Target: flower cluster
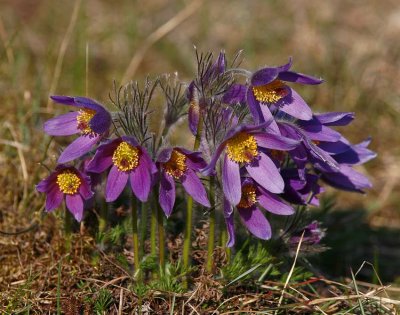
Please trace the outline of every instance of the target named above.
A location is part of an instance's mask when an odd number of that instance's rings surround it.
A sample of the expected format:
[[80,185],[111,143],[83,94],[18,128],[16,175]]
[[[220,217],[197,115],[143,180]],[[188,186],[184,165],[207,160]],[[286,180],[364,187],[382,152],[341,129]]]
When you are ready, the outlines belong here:
[[[233,246],[235,239],[235,212],[250,233],[261,239],[271,239],[272,229],[265,213],[287,216],[295,213],[297,205],[318,205],[318,195],[323,191],[322,182],[339,189],[360,192],[372,186],[368,179],[353,168],[375,157],[375,153],[368,149],[369,139],[354,145],[334,128],[347,125],[354,119],[354,114],[347,112],[314,113],[308,104],[292,86],[321,84],[323,80],[291,70],[292,60],[282,66],[262,68],[253,72],[239,67],[237,57],[230,67],[223,52],[214,61],[211,54],[197,55],[197,76],[187,84],[160,77],[153,81],[147,80],[143,89],[136,83],[130,83],[116,92],[114,103],[118,110],[111,113],[96,101],[82,97],[51,96],[55,102],[72,107],[76,110],[49,120],[44,125],[44,131],[51,136],[79,135],[61,154],[55,171],[37,185],[37,190],[47,194],[46,210],[51,211],[58,207],[65,196],[66,206],[79,222],[84,217],[84,205],[94,194],[94,174],[107,173],[105,188],[105,202],[114,202],[127,187],[139,201],[146,202],[152,192],[167,217],[171,215],[175,205],[177,183],[198,204],[216,212],[220,204],[229,238],[227,246]],[[170,128],[184,117],[188,120],[188,136],[195,135],[195,150],[169,145]],[[163,127],[158,135],[149,131],[148,117],[154,104],[160,97],[152,98],[158,93],[165,98],[164,120],[158,124]],[[213,183],[215,187],[206,187],[205,182]]]

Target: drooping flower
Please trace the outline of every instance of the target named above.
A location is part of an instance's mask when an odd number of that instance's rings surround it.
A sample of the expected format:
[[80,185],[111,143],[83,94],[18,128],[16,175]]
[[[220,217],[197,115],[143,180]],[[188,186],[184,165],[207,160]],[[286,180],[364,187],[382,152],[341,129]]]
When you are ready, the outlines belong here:
[[46,202],[45,209],[49,212],[59,207],[61,204],[64,198],[68,209],[73,215],[77,221],[82,221],[84,206],[84,201],[90,199],[94,194],[91,190],[89,177],[72,166],[68,166],[61,164],[56,167],[56,169],[48,177],[40,182],[36,187],[39,192],[46,193]]
[[300,143],[296,140],[289,139],[278,134],[268,132],[261,130],[269,124],[267,122],[258,126],[244,125],[238,126],[230,130],[224,140],[217,148],[209,164],[203,171],[204,174],[209,175],[214,171],[216,163],[223,152],[222,180],[223,190],[227,199],[232,205],[236,205],[240,202],[241,196],[241,177],[240,170],[243,166],[249,174],[257,183],[270,192],[275,193],[282,193],[284,188],[284,183],[277,167],[265,149],[280,150],[286,151],[293,149]]
[[333,112],[329,113],[315,115],[310,121],[299,121],[298,125],[282,122],[278,123],[281,132],[287,137],[300,140],[302,144],[290,152],[292,158],[299,170],[300,177],[304,180],[305,167],[307,163],[311,162],[315,170],[320,174],[322,179],[332,186],[344,190],[360,192],[364,189],[372,186],[367,177],[352,168],[352,165],[361,164],[375,157],[375,153],[367,148],[369,141],[365,141],[357,145],[353,145],[337,131],[329,127],[332,126],[342,126],[351,122],[354,117],[354,113],[340,113]]
[[68,146],[67,146],[58,159],[58,163],[66,163],[82,156],[91,150],[93,146],[99,142],[101,138],[105,136],[108,132],[112,121],[110,113],[101,105],[95,101],[91,99],[83,97],[55,96],[51,96],[51,99],[60,104],[78,107],[80,110],[67,113],[51,119],[44,123],[44,131],[48,134],[54,136],[66,136],[76,134],[81,135]]
[[87,166],[87,172],[102,173],[111,167],[107,180],[105,195],[107,202],[111,202],[117,199],[124,189],[129,179],[132,191],[139,200],[143,202],[147,201],[150,192],[152,181],[152,177],[156,170],[153,162],[145,149],[137,143],[134,138],[123,136],[123,137],[115,139],[98,147],[95,155],[92,160]]
[[[276,67],[265,67],[253,73],[250,79],[250,84],[247,91],[247,100],[250,111],[256,123],[270,120],[273,116],[271,111],[279,110],[301,120],[308,120],[312,118],[312,111],[306,103],[298,93],[287,85],[286,82],[290,82],[309,85],[321,84],[323,80],[297,72],[289,71],[292,65],[291,58],[288,63],[284,65]],[[276,125],[272,122],[272,126],[276,130]]]
[[321,240],[325,235],[325,230],[320,227],[320,222],[314,220],[303,229],[291,235],[289,239],[289,245],[293,246],[297,246],[297,245],[300,241],[302,235],[303,235],[302,242],[303,245],[314,245],[319,244]]
[[157,164],[159,165],[160,173],[159,202],[165,214],[169,216],[173,209],[175,201],[175,180],[179,180],[187,193],[196,201],[206,207],[210,207],[210,203],[208,199],[206,191],[198,176],[195,174],[201,169],[205,167],[206,163],[201,156],[201,152],[194,152],[178,147],[168,148],[161,151],[157,159]]
[[[258,238],[266,240],[271,238],[272,232],[270,224],[264,215],[260,207],[274,214],[281,215],[290,215],[294,213],[293,207],[285,203],[276,195],[266,190],[250,178],[245,178],[242,183],[241,196],[240,201],[236,206],[237,209],[242,222],[251,233]],[[233,246],[235,237],[234,235],[233,218],[233,209],[226,199],[224,207],[225,221],[226,221],[229,238],[227,246]]]

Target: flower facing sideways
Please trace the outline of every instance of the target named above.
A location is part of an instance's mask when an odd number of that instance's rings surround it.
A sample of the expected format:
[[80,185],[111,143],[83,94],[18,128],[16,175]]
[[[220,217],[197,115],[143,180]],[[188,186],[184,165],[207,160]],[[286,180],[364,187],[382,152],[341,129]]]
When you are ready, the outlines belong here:
[[61,164],[45,179],[40,182],[35,188],[40,192],[47,194],[45,207],[46,211],[51,211],[59,207],[65,196],[66,205],[68,209],[73,215],[77,221],[81,221],[83,216],[84,200],[90,199],[94,194],[91,190],[89,177],[84,174],[73,167],[67,166]]
[[66,105],[78,107],[79,110],[58,116],[45,122],[44,127],[44,131],[48,134],[54,136],[66,136],[76,134],[81,135],[76,139],[63,151],[58,160],[58,163],[66,163],[82,156],[90,151],[94,145],[98,143],[108,132],[111,125],[111,115],[104,107],[93,100],[84,97],[52,96],[53,101]]

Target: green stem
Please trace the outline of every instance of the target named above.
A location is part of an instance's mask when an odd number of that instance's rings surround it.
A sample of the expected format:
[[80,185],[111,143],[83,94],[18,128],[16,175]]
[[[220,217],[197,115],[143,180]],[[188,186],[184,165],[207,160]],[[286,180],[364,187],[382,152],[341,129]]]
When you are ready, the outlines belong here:
[[107,203],[103,200],[102,199],[100,207],[99,220],[99,232],[100,234],[104,233],[105,230],[107,225],[108,212]]
[[146,212],[147,208],[144,203],[141,203],[141,211],[140,230],[140,240],[141,244],[140,249],[140,257],[144,257],[145,253],[145,241],[146,237],[148,213]]
[[156,250],[157,246],[156,242],[157,226],[157,220],[158,222],[157,215],[157,211],[156,200],[153,200],[151,210],[151,227],[150,236],[151,250],[151,254],[154,255],[156,254]]
[[72,214],[68,211],[66,207],[64,207],[65,211],[64,220],[64,226],[65,240],[65,244],[66,252],[70,254],[71,248],[72,228],[73,222],[73,218]]
[[215,223],[216,219],[215,204],[215,196],[214,183],[215,179],[214,177],[210,177],[209,198],[211,204],[211,208],[209,222],[209,229],[207,257],[207,265],[206,267],[208,272],[212,272],[213,262],[214,243],[215,241]]
[[135,274],[139,275],[140,264],[139,249],[138,228],[138,219],[137,210],[139,203],[139,202],[132,194],[131,203],[131,208],[132,228],[133,252],[134,256],[134,260]]
[[164,214],[162,210],[158,205],[157,208],[157,224],[158,228],[159,244],[159,259],[160,267],[164,272],[165,266],[165,243],[164,224]]

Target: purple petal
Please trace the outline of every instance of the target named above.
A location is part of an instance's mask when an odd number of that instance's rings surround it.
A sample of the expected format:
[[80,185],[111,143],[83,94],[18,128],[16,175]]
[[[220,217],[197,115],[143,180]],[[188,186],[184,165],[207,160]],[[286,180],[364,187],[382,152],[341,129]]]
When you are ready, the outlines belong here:
[[66,96],[54,95],[49,97],[55,102],[60,103],[66,105],[68,105],[77,106],[74,101],[74,98],[72,97]]
[[89,177],[85,176],[84,174],[80,174],[81,180],[81,184],[79,190],[79,192],[85,201],[93,197],[94,193],[91,189],[91,187],[89,184],[90,180]]
[[329,113],[315,114],[316,118],[323,124],[327,126],[344,126],[349,124],[354,118],[355,114],[352,112],[327,112]]
[[90,127],[95,133],[102,134],[108,131],[111,125],[112,121],[112,119],[110,113],[104,109],[100,110],[98,110],[94,116],[90,119],[89,125]]
[[151,184],[151,165],[149,165],[147,159],[143,157],[141,153],[138,166],[134,170],[130,172],[130,182],[132,190],[138,199],[142,202],[146,202],[148,198],[150,192]]
[[334,187],[345,190],[351,191],[362,192],[363,189],[370,188],[373,186],[366,176],[356,171],[349,166],[341,165],[340,172],[330,173],[325,173],[322,175],[322,179],[329,184]]
[[308,120],[312,119],[313,115],[311,110],[310,108],[298,93],[292,89],[290,89],[290,93],[286,98],[285,96],[285,101],[280,107],[279,105],[279,110],[280,110],[296,118],[303,120]]
[[78,158],[89,152],[95,144],[99,141],[100,137],[101,136],[94,136],[94,137],[82,135],[76,139],[68,146],[65,149],[60,156],[58,160],[58,163],[66,163],[73,160]]
[[202,183],[195,173],[190,169],[189,168],[181,178],[180,178],[183,186],[188,194],[193,197],[194,200],[206,207],[210,207],[211,206],[209,201],[207,195],[206,191]]
[[72,135],[80,132],[78,128],[77,120],[78,112],[71,112],[66,114],[58,116],[49,120],[44,123],[44,131],[48,134],[54,136],[63,136]]
[[284,64],[285,65],[279,66],[277,68],[280,73],[281,72],[287,71],[291,68],[293,61],[292,62],[292,57],[290,57],[288,63]]
[[156,161],[158,162],[165,163],[169,161],[170,160],[173,149],[172,147],[171,147],[163,149],[158,155]]
[[202,152],[196,151],[194,152],[181,147],[175,147],[176,150],[186,155],[187,158],[186,163],[187,167],[197,171],[206,167],[208,165],[205,161],[202,156]]
[[271,227],[268,221],[263,214],[259,208],[255,207],[251,207],[249,208],[238,208],[239,213],[243,223],[252,234],[258,238],[266,240],[271,238]]
[[113,166],[110,171],[107,180],[105,197],[106,195],[106,201],[109,202],[115,201],[117,199],[124,189],[127,183],[129,177],[128,173],[119,171],[117,167]]
[[283,192],[284,188],[284,182],[277,168],[272,160],[264,153],[260,152],[260,158],[252,163],[246,165],[246,169],[251,177],[260,185],[267,190],[273,193],[279,193]]
[[197,131],[200,117],[200,107],[197,101],[192,101],[190,104],[188,112],[188,116],[189,128],[193,135],[197,135]]
[[292,206],[289,205],[281,201],[281,199],[275,195],[270,193],[266,190],[262,190],[262,194],[258,197],[258,201],[263,208],[272,213],[279,215],[290,215],[294,213],[295,211]]
[[301,84],[314,85],[322,83],[324,80],[311,76],[291,71],[284,71],[279,73],[278,78],[279,79],[285,81],[299,83]]
[[95,101],[89,98],[85,97],[74,97],[74,101],[77,107],[78,106],[84,108],[90,109],[96,111],[96,112],[101,111],[105,111],[105,109],[102,105]]
[[299,144],[301,142],[276,134],[269,133],[263,132],[265,133],[259,133],[253,134],[257,142],[258,146],[270,149],[283,150],[287,151],[288,150],[292,150],[296,148]]
[[66,195],[66,203],[67,207],[69,210],[73,215],[78,222],[80,222],[82,220],[83,214],[83,202],[82,198],[79,194],[75,194],[73,195]]
[[45,204],[46,211],[51,211],[59,207],[63,199],[64,194],[61,192],[57,186],[58,185],[54,183],[49,189],[47,193],[46,200],[46,206]]
[[165,214],[168,218],[171,214],[174,206],[175,200],[175,182],[172,176],[170,176],[164,172],[161,172],[161,176],[159,192],[159,203]]
[[[235,240],[234,221],[234,215],[233,211],[230,211],[230,214],[227,216],[225,216],[226,229],[227,229],[228,236],[228,240],[226,245],[227,247],[231,247],[235,244]],[[232,207],[226,199],[224,201],[224,208],[227,207]],[[228,211],[225,212],[229,212],[229,209]]]
[[261,110],[260,103],[256,100],[251,86],[250,86],[247,91],[247,102],[249,109],[249,110],[253,117],[254,122],[257,124],[261,122],[263,122],[263,114]]
[[240,176],[239,165],[233,161],[231,161],[227,155],[225,155],[223,168],[222,171],[222,184],[224,193],[226,198],[231,204],[235,206],[240,202],[241,198],[241,181]]
[[331,154],[337,154],[342,153],[346,151],[351,150],[351,147],[344,138],[337,142],[322,142],[318,144],[318,147],[325,151],[330,153]]
[[254,72],[251,78],[251,85],[256,86],[266,85],[266,84],[270,83],[275,80],[278,76],[280,70],[276,67],[267,67]]
[[209,164],[203,169],[201,171],[205,176],[209,176],[214,173],[215,168],[216,164],[226,145],[226,141],[224,141],[218,146]]

